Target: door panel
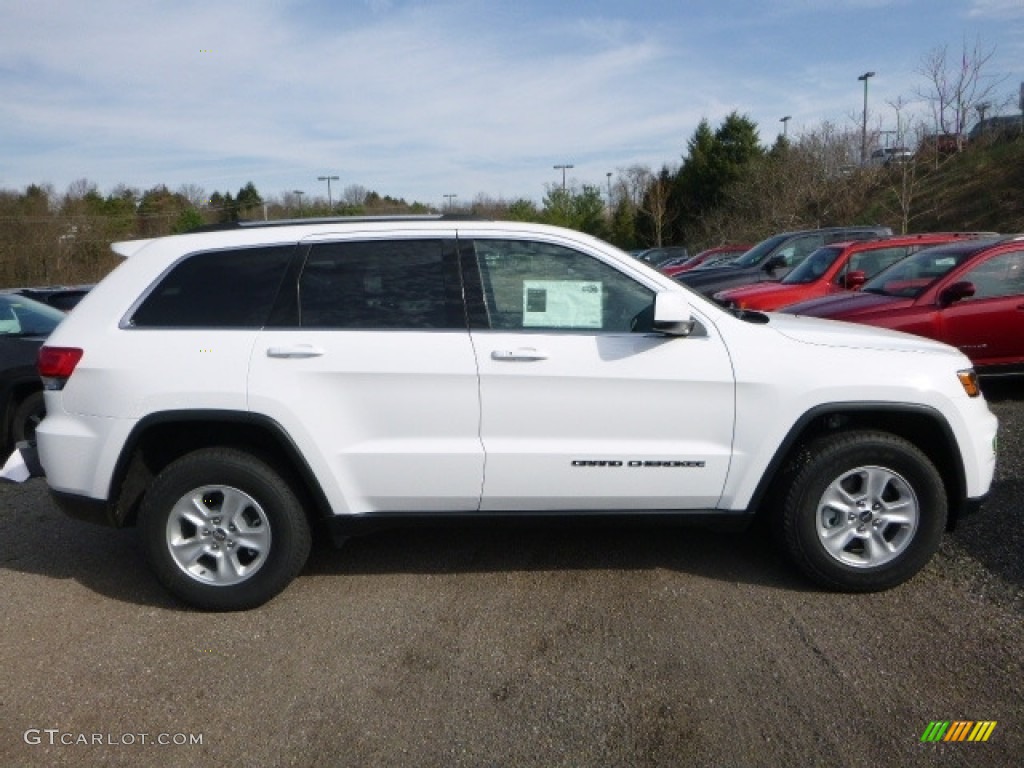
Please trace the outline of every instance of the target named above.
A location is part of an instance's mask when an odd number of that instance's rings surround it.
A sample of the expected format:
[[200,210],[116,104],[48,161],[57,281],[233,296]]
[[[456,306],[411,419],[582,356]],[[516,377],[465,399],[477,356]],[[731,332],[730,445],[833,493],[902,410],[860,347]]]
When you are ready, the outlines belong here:
[[453,236],[449,241],[429,240],[317,243],[311,246],[296,287],[299,318],[295,327],[266,329],[257,336],[251,361],[249,387],[250,407],[281,422],[311,462],[335,512],[473,511],[478,508],[483,472],[483,451],[479,435],[478,383],[476,362],[462,308]]
[[942,310],[941,317],[945,340],[959,348],[979,365],[994,365],[1021,362],[1024,358],[1024,251],[1012,251],[995,255],[953,279],[949,282],[971,282],[976,289],[973,296],[957,302]]
[[[249,408],[269,415],[284,426],[306,456],[320,464],[314,467],[336,512],[407,511],[475,511],[479,501],[483,471],[483,454],[480,438],[476,363],[467,331],[328,331],[274,330],[261,333],[255,343],[250,369]],[[299,348],[316,350],[316,356],[281,356],[275,352]]]
[[[482,509],[648,510],[713,508],[718,502],[729,466],[733,421],[734,391],[730,363],[718,338],[672,338],[644,335],[523,334],[500,332],[473,332],[473,341],[480,370],[481,433],[487,456]],[[504,352],[520,351],[537,353],[537,359],[504,357]]]
[[551,243],[529,243],[479,239],[462,245],[468,295],[479,289],[483,309],[471,334],[480,374],[481,434],[486,456],[482,510],[652,510],[712,508],[718,503],[728,469],[734,416],[734,387],[731,365],[724,346],[708,323],[692,338],[669,338],[652,332],[654,290],[591,253]]

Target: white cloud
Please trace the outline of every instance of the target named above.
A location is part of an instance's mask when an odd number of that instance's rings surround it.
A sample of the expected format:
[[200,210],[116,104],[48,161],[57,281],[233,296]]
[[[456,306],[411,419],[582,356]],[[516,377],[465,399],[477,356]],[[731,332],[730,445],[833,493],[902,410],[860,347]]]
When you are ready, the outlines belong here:
[[[923,0],[840,0],[840,10],[822,0],[787,0],[755,13],[745,1],[641,2],[626,6],[595,0],[589,13],[535,0],[509,4],[483,0],[327,2],[323,0],[235,0],[132,3],[103,0],[83,4],[38,0],[32,3],[0,1],[0,118],[4,151],[0,156],[0,188],[50,180],[60,187],[84,175],[106,189],[121,181],[144,188],[160,183],[234,189],[251,180],[266,194],[293,187],[319,194],[316,176],[329,172],[383,193],[437,203],[449,192],[471,200],[478,192],[539,198],[555,174],[550,165],[571,162],[580,181],[604,183],[605,173],[632,164],[676,164],[700,118],[716,122],[735,109],[761,124],[762,141],[773,141],[781,114],[793,114],[790,130],[826,119],[840,123],[861,106],[856,75],[868,68],[880,73],[871,83],[874,111],[910,87],[915,62],[932,44],[960,41],[963,18],[941,19],[957,32],[952,38],[933,15],[922,14]],[[865,10],[884,2],[887,24]],[[977,0],[971,8],[996,8]]]
[[1024,19],[1024,3],[1019,0],[972,0],[968,14],[972,18],[1015,19]]

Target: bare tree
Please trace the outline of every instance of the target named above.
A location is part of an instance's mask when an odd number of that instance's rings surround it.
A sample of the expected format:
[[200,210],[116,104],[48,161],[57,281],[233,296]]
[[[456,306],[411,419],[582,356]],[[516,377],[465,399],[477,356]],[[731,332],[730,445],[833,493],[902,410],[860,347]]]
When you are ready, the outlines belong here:
[[352,207],[357,207],[365,204],[368,196],[368,190],[362,185],[353,184],[345,187],[342,194],[342,199],[345,205]]
[[963,149],[963,137],[970,114],[980,104],[990,100],[998,87],[1006,80],[1006,76],[998,77],[987,74],[986,68],[995,54],[995,48],[983,48],[979,40],[969,49],[965,39],[959,58],[951,57],[947,44],[931,50],[923,59],[919,71],[928,81],[928,85],[917,90],[917,94],[930,104],[937,134],[945,134],[955,137],[956,151]]
[[654,178],[654,174],[648,166],[635,164],[626,168],[620,168],[618,179],[616,183],[616,195],[627,200],[634,213],[641,208],[646,193]]
[[650,218],[652,226],[655,247],[661,247],[664,243],[665,232],[674,217],[669,209],[669,203],[671,192],[673,174],[666,168],[655,178],[651,178],[639,210],[647,214]]
[[843,224],[859,221],[866,203],[876,191],[879,183],[875,173],[862,168],[856,163],[860,150],[860,129],[841,130],[827,121],[820,129],[803,133],[792,141],[776,147],[768,156],[750,165],[744,176],[726,188],[725,204],[708,213],[701,221],[701,240],[709,243],[740,240],[756,241],[779,231]]
[[[899,229],[901,234],[907,234],[912,220],[921,214],[914,209],[924,160],[920,153],[909,157],[901,155],[894,156],[889,165],[876,169],[882,176],[899,219]],[[916,136],[920,139],[925,131],[924,127],[919,121],[902,116],[906,104],[901,97],[887,103],[896,111],[897,135],[897,145],[905,146],[904,136]]]
[[181,185],[176,192],[190,202],[195,208],[200,208],[207,203],[208,197],[203,187],[191,183]]
[[98,194],[96,184],[85,178],[79,178],[69,184],[65,196],[65,201],[75,201],[80,200],[91,194]]

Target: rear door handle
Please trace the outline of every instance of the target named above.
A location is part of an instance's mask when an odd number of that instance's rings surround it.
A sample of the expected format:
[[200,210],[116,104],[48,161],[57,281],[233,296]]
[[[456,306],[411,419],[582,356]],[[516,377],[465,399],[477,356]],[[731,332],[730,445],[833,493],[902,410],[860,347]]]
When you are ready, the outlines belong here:
[[324,355],[324,350],[312,345],[304,344],[290,346],[272,347],[268,348],[266,353],[268,357],[275,358],[284,358],[293,359],[318,357]]
[[521,348],[514,350],[496,350],[491,352],[491,358],[496,361],[517,362],[522,362],[539,361],[548,359],[548,355],[546,352],[532,348]]

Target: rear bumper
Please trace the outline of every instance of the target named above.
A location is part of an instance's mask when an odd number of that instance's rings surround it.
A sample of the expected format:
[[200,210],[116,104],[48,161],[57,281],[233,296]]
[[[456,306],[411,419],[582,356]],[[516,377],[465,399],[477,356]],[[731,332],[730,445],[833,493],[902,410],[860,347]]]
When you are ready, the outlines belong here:
[[[62,512],[72,518],[105,526],[120,527],[112,506],[107,501],[77,494],[57,491],[50,487],[50,494]],[[45,473],[39,459],[38,453],[34,442],[24,441],[18,443],[14,452],[7,461],[0,478],[15,482],[20,482],[37,477],[45,477]]]

